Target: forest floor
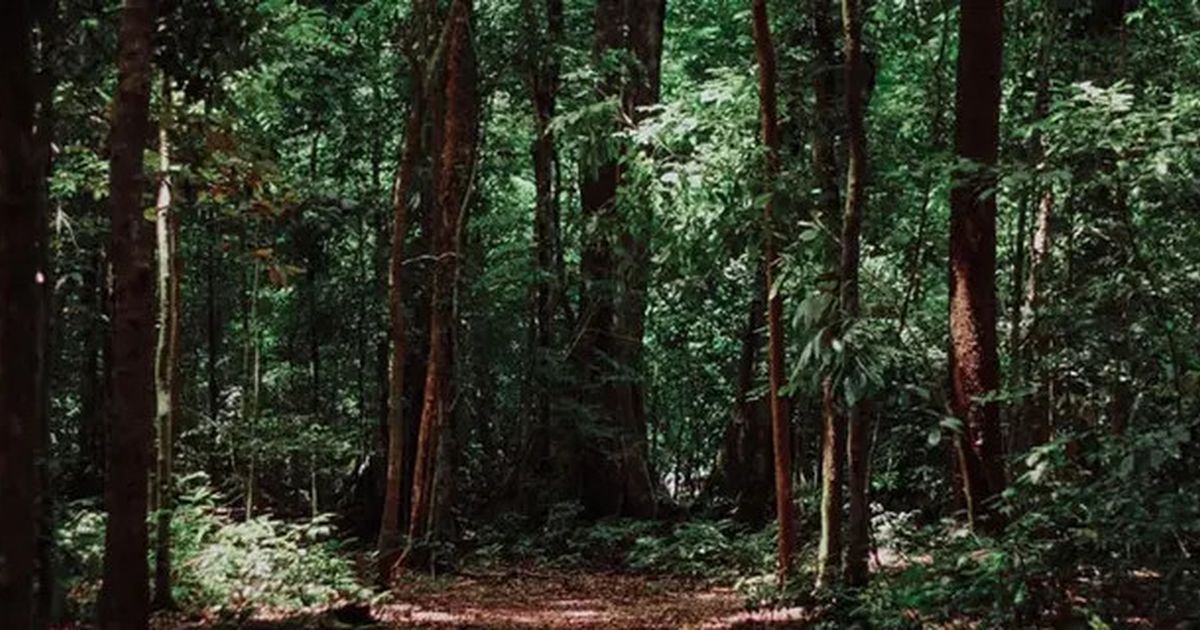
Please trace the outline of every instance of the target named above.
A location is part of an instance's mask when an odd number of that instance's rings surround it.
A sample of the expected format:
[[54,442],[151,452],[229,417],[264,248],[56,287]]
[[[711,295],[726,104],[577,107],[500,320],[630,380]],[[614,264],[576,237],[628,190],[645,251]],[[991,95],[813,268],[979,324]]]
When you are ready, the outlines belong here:
[[453,576],[417,579],[403,583],[386,601],[350,614],[346,609],[318,612],[305,617],[259,617],[242,627],[268,628],[369,626],[395,628],[465,628],[469,629],[586,628],[622,629],[803,627],[811,620],[802,608],[778,609],[750,612],[745,609],[743,597],[731,586],[681,578],[582,571],[517,571],[469,572]]
[[516,572],[458,575],[442,588],[429,589],[419,584],[405,585],[397,594],[397,604],[382,606],[375,616],[382,621],[402,627],[541,628],[720,628],[743,627],[769,621],[801,621],[801,610],[744,613],[743,599],[733,588],[687,579],[604,573]]

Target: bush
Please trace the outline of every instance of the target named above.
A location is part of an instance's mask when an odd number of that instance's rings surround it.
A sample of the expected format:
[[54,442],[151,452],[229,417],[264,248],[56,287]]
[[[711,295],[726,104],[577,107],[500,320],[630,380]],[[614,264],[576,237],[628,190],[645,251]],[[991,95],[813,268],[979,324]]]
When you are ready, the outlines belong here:
[[751,532],[730,520],[714,521],[690,521],[679,525],[667,536],[641,536],[627,555],[630,568],[645,571],[699,577],[729,577],[740,574],[771,571],[774,561],[774,529],[766,529],[760,532]]
[[[333,529],[326,515],[300,524],[285,522],[266,515],[247,521],[235,521],[221,505],[204,475],[194,475],[180,480],[181,497],[172,521],[173,551],[173,596],[186,609],[241,616],[263,609],[290,610],[331,603],[343,598],[367,595],[357,579],[352,562],[342,553],[341,544],[332,538]],[[80,613],[91,607],[99,588],[103,558],[104,514],[88,504],[73,505],[57,533],[70,601]]]

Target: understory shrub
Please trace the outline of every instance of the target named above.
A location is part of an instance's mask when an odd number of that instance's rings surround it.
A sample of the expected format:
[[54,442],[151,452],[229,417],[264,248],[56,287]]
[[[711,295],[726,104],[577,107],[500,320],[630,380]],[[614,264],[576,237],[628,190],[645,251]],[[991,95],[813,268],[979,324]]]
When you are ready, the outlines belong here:
[[[367,594],[357,579],[353,564],[343,550],[344,543],[335,539],[329,517],[325,515],[303,522],[287,522],[265,515],[243,521],[235,520],[202,474],[181,478],[179,503],[172,519],[173,593],[177,603],[187,610],[242,616],[258,610],[292,610],[331,603],[343,598],[362,597]],[[71,505],[57,533],[69,604],[80,613],[92,608],[100,587],[105,519],[103,512],[91,503]]]

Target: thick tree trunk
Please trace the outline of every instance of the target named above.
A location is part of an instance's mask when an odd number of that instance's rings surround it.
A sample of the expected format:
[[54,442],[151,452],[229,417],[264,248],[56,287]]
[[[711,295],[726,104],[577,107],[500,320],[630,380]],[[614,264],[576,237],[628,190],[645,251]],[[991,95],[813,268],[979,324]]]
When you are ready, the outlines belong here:
[[[648,215],[643,206],[621,214],[617,208],[617,197],[623,176],[619,157],[609,157],[598,163],[581,165],[581,201],[588,226],[581,261],[582,288],[578,335],[571,354],[581,369],[583,397],[603,438],[597,441],[595,434],[580,438],[590,445],[582,456],[582,501],[590,516],[621,515],[648,517],[656,512],[655,481],[650,468],[646,417],[639,365],[644,332],[645,296],[649,269]],[[593,53],[597,63],[618,53],[633,61],[627,80],[612,72],[598,81],[597,90],[599,99],[616,99],[621,108],[614,126],[636,122],[645,116],[641,109],[658,101],[665,0],[597,0],[595,12],[595,40]],[[610,155],[637,149],[624,145],[603,152]]]
[[155,609],[170,609],[175,607],[171,593],[170,526],[173,504],[172,489],[174,436],[179,410],[179,309],[179,280],[180,262],[177,252],[178,216],[172,205],[172,184],[170,174],[169,126],[171,122],[171,89],[169,80],[164,74],[162,89],[162,110],[159,123],[159,147],[160,169],[156,209],[158,317],[158,335],[156,353],[157,458],[155,472],[154,503],[156,509],[154,603]]
[[983,525],[982,520],[989,511],[987,503],[1005,487],[997,403],[978,400],[995,393],[999,385],[997,349],[995,279],[996,253],[996,209],[994,168],[998,153],[1001,67],[1003,39],[1003,1],[983,0],[963,4],[960,15],[959,52],[957,73],[955,149],[958,157],[972,166],[957,173],[951,194],[951,233],[950,254],[951,412],[965,424],[958,438],[958,455],[971,526]]
[[831,376],[822,380],[822,470],[821,529],[818,551],[816,589],[822,591],[832,587],[841,576],[842,556],[844,500],[843,486],[846,455],[846,428],[837,406],[835,390]]
[[784,357],[782,311],[782,297],[774,286],[778,262],[775,241],[774,198],[776,181],[780,167],[780,140],[778,126],[776,64],[766,0],[753,0],[753,31],[759,79],[761,136],[766,152],[764,183],[768,193],[764,207],[765,257],[765,281],[768,293],[767,310],[769,387],[775,474],[776,513],[779,525],[778,567],[781,583],[791,574],[795,541],[795,524],[792,492],[791,433],[789,418],[780,391],[784,383]]
[[42,442],[44,412],[39,395],[40,336],[44,296],[42,179],[45,158],[40,156],[34,134],[35,90],[33,78],[31,39],[33,16],[26,0],[13,0],[0,7],[0,225],[0,319],[0,494],[5,500],[0,516],[0,620],[1,627],[25,630],[34,626],[33,586],[38,533],[37,520],[38,475],[36,463]]
[[429,521],[433,511],[434,478],[440,436],[449,427],[453,414],[450,392],[453,371],[451,341],[454,324],[454,290],[461,251],[461,236],[465,225],[467,196],[475,163],[479,128],[479,109],[476,80],[476,63],[472,37],[472,0],[454,0],[449,10],[444,67],[437,88],[441,91],[443,108],[436,145],[439,149],[434,176],[437,212],[434,222],[436,262],[431,300],[430,345],[414,471],[408,546],[398,562],[400,566],[411,566],[415,561],[415,547],[429,530]]
[[[845,101],[847,126],[848,163],[845,206],[842,229],[842,246],[840,280],[843,330],[848,330],[860,316],[859,276],[861,231],[866,197],[867,155],[865,120],[866,74],[862,48],[862,3],[858,0],[842,0],[844,43]],[[848,479],[847,487],[849,500],[846,543],[845,580],[849,586],[862,586],[868,581],[868,564],[870,516],[868,498],[869,480],[870,426],[868,400],[849,401],[847,447]]]
[[100,599],[100,617],[103,627],[136,628],[147,626],[149,606],[149,581],[147,557],[147,484],[155,409],[154,382],[154,311],[153,232],[143,216],[145,183],[142,161],[147,139],[153,27],[156,13],[154,0],[124,0],[119,38],[118,85],[114,108],[110,174],[111,218],[114,295],[112,334],[113,366],[110,429],[107,453],[108,476],[105,495],[108,518],[105,537],[103,588]]

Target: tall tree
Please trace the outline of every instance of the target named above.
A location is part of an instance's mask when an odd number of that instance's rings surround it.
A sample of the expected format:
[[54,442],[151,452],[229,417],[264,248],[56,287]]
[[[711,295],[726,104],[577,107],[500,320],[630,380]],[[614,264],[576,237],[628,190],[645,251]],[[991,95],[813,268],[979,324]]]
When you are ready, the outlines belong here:
[[[581,203],[588,226],[580,264],[582,281],[577,340],[571,353],[581,368],[585,402],[601,429],[589,433],[604,437],[584,452],[581,499],[592,516],[620,514],[646,517],[654,513],[657,506],[653,476],[650,471],[643,389],[638,375],[643,336],[649,261],[648,208],[631,199],[627,205],[618,199],[626,168],[622,160],[634,149],[617,141],[618,146],[593,147],[596,154],[581,160]],[[661,82],[661,63],[665,0],[596,0],[594,61],[602,70],[597,86],[597,98],[617,105],[612,132],[645,118],[645,108],[658,101]],[[623,72],[618,69],[625,60],[632,66]],[[601,143],[615,142],[606,136]]]
[[45,273],[42,266],[43,207],[41,201],[45,158],[39,155],[35,134],[35,109],[37,98],[33,76],[31,39],[33,17],[28,0],[13,0],[0,7],[0,226],[0,337],[0,495],[5,503],[0,515],[0,627],[21,629],[34,626],[33,585],[37,536],[37,502],[38,486],[36,462],[42,442],[44,420],[38,381],[40,361],[39,336]]
[[776,286],[778,259],[775,240],[774,196],[780,165],[780,142],[776,88],[777,80],[775,51],[770,29],[767,0],[754,0],[752,7],[753,32],[758,70],[761,136],[765,150],[764,183],[767,193],[764,205],[765,279],[768,293],[767,310],[769,390],[774,458],[776,510],[779,527],[778,546],[778,567],[781,583],[791,574],[795,541],[792,479],[791,428],[784,400],[780,394],[784,378],[784,357],[782,311],[782,298]]
[[178,422],[181,384],[180,363],[180,276],[182,261],[178,254],[178,237],[179,221],[176,210],[172,206],[170,127],[172,123],[171,82],[164,72],[161,94],[161,110],[159,122],[159,176],[156,212],[158,322],[155,375],[158,443],[153,503],[156,509],[154,603],[156,608],[169,609],[175,607],[171,591],[171,519],[173,507],[174,435]]
[[100,611],[101,623],[106,627],[135,628],[147,626],[149,603],[147,509],[148,475],[155,408],[154,375],[154,233],[144,217],[142,200],[146,185],[142,159],[147,140],[151,74],[152,39],[156,10],[155,0],[124,0],[119,35],[118,83],[114,106],[110,173],[111,253],[113,265],[112,388],[105,497],[108,514]]
[[406,469],[405,454],[407,450],[406,437],[409,433],[404,414],[405,366],[408,349],[406,333],[404,269],[405,246],[408,230],[408,212],[418,165],[422,151],[426,96],[424,88],[427,37],[422,26],[430,16],[424,15],[418,2],[413,3],[418,16],[409,43],[410,105],[404,135],[403,152],[395,175],[392,196],[392,230],[389,270],[389,315],[392,346],[389,361],[386,471],[385,493],[378,542],[380,581],[387,581],[399,549],[404,490],[403,479]]
[[532,360],[534,399],[533,425],[529,431],[527,451],[521,464],[525,483],[536,483],[547,475],[550,456],[551,384],[549,377],[552,366],[546,363],[554,344],[554,317],[558,301],[564,307],[561,260],[560,212],[557,193],[558,167],[556,140],[551,124],[556,112],[561,70],[558,55],[564,36],[564,9],[562,0],[546,0],[544,7],[546,25],[543,29],[533,0],[522,0],[528,43],[527,77],[534,114],[534,138],[531,149],[535,177],[534,258],[535,269]]
[[1000,387],[997,351],[995,277],[996,255],[996,177],[993,170],[998,155],[1003,35],[1003,0],[981,0],[961,4],[957,74],[955,148],[963,167],[956,172],[951,193],[951,226],[949,267],[951,411],[965,424],[957,436],[958,456],[969,520],[973,526],[981,525],[987,502],[1001,492],[1005,485],[997,404],[986,399]]
[[[834,28],[830,13],[830,0],[812,0],[811,10],[818,68],[814,74],[815,122],[813,130],[813,164],[820,195],[820,213],[817,219],[829,234],[835,234],[841,209],[840,191],[837,180],[837,161],[835,153],[836,115],[835,93],[837,64]],[[835,398],[835,389],[832,376],[827,375],[822,379],[821,502],[821,528],[818,550],[816,588],[820,590],[830,586],[837,578],[841,566],[845,462],[846,427]],[[832,243],[824,249],[826,267],[833,269],[839,263],[836,243]]]
[[[863,58],[862,31],[863,10],[861,0],[842,0],[842,18],[844,37],[844,53],[846,132],[848,150],[845,207],[843,217],[840,279],[840,303],[843,331],[849,330],[860,316],[859,273],[863,211],[866,199],[867,151],[864,114],[867,91],[867,71]],[[850,586],[860,586],[866,583],[868,575],[869,507],[867,497],[869,481],[869,421],[867,400],[847,400],[847,457],[848,471],[847,486],[849,502],[846,537],[845,580]]]
[[472,0],[453,0],[447,17],[444,62],[437,84],[443,109],[436,134],[434,183],[436,210],[434,238],[436,257],[431,300],[430,343],[414,472],[408,546],[399,562],[404,566],[411,562],[415,547],[429,530],[429,520],[432,514],[435,468],[439,444],[452,420],[452,363],[451,344],[454,325],[454,299],[469,192],[478,148],[479,118],[475,53],[472,32]]

